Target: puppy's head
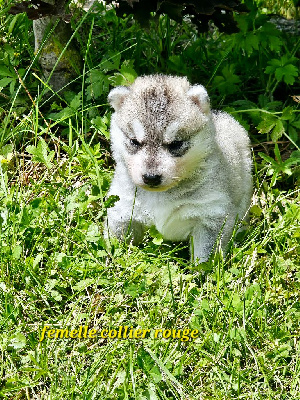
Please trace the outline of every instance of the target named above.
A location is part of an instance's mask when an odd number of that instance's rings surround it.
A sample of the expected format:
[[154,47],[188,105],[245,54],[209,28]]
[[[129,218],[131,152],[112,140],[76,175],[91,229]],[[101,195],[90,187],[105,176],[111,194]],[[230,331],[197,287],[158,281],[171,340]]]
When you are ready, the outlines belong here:
[[114,156],[117,161],[123,159],[135,185],[139,186],[147,190],[163,191],[175,186],[182,180],[190,176],[195,170],[201,158],[201,153],[205,154],[205,146],[204,133],[208,122],[211,118],[209,100],[206,90],[201,85],[191,86],[186,78],[158,75],[138,77],[130,87],[117,87],[109,93],[108,99],[115,111],[112,117],[111,126],[111,139]]

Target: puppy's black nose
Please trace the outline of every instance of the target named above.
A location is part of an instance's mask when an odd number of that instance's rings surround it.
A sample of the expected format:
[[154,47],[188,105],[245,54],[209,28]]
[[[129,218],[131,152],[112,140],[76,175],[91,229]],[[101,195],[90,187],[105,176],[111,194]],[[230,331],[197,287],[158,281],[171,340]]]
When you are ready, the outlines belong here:
[[145,184],[149,185],[147,186],[154,187],[160,185],[162,180],[162,176],[160,175],[144,174],[142,177]]

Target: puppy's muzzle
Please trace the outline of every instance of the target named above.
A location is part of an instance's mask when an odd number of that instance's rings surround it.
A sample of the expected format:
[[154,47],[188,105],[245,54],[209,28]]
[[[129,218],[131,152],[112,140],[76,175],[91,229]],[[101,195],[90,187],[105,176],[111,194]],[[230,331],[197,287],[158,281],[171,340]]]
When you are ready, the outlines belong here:
[[160,185],[162,181],[162,175],[158,175],[146,174],[142,175],[142,176],[144,183],[150,187],[156,187]]

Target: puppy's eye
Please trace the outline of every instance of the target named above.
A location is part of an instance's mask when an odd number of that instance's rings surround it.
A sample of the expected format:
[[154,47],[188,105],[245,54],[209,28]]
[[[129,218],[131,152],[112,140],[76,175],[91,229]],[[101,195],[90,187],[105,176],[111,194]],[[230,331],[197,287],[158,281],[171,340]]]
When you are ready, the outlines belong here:
[[175,151],[177,151],[183,146],[184,142],[182,141],[174,141],[169,144],[168,143],[168,148],[170,152]]
[[170,143],[166,146],[168,150],[173,156],[178,157],[182,156],[188,150],[189,146],[188,142],[177,140],[174,141]]
[[135,139],[130,139],[130,144],[135,147],[137,148],[141,147],[142,144],[137,140]]

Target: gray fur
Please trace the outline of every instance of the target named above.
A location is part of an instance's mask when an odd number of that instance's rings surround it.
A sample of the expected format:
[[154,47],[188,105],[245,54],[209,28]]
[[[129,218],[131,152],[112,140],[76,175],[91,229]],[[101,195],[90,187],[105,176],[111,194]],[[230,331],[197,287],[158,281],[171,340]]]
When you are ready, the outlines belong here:
[[[191,86],[186,78],[158,75],[138,77],[130,88],[119,87],[112,90],[108,98],[115,110],[111,120],[111,146],[116,165],[115,175],[108,195],[118,195],[120,199],[113,208],[108,209],[107,230],[106,234],[124,238],[130,229],[131,236],[136,243],[142,240],[144,230],[152,225],[168,240],[177,241],[185,240],[193,236],[194,255],[200,263],[207,260],[220,233],[223,250],[229,241],[237,217],[241,219],[245,216],[250,204],[252,191],[251,160],[248,135],[244,128],[228,114],[221,112],[211,112],[207,93],[204,87],[200,85]],[[144,183],[157,181],[158,176],[161,181],[158,185]]]

